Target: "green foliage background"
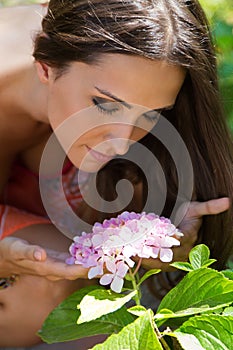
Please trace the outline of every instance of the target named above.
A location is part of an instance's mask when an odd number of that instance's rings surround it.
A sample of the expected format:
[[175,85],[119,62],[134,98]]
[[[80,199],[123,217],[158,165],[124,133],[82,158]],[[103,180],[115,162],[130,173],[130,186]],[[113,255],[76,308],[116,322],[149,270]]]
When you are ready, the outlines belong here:
[[210,21],[211,26],[216,45],[218,57],[218,62],[220,82],[220,87],[222,92],[222,96],[225,108],[229,121],[231,129],[233,130],[233,0],[200,0],[200,2],[203,6]]
[[[230,126],[233,132],[233,0],[199,0],[205,10],[210,21],[217,49],[219,68],[220,86],[222,94],[222,98],[224,103],[226,114],[228,118]],[[0,0],[0,6],[11,6],[46,2],[39,0]]]

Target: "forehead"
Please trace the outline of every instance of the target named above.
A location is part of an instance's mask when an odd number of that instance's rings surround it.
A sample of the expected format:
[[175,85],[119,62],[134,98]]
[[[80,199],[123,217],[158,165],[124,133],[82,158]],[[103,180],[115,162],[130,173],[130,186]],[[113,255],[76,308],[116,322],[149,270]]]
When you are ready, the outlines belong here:
[[95,89],[96,86],[103,90],[109,91],[116,96],[129,103],[142,105],[152,109],[174,104],[175,100],[184,80],[185,72],[183,68],[169,64],[164,61],[152,60],[136,56],[116,54],[106,54],[101,57],[97,64],[88,65],[88,64],[77,62],[72,62],[68,75],[73,82],[81,81],[83,87],[96,94],[97,92]]

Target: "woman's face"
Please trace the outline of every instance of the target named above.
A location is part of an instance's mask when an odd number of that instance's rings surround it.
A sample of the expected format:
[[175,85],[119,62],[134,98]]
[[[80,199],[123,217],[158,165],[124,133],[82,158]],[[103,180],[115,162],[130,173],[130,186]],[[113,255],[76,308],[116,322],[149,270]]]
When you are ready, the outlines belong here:
[[71,161],[75,166],[89,172],[96,172],[115,156],[125,154],[128,150],[130,145],[143,137],[151,130],[158,120],[158,114],[162,109],[171,108],[175,103],[176,98],[184,80],[185,74],[184,70],[176,66],[169,65],[164,61],[155,61],[135,56],[115,54],[104,54],[98,64],[89,65],[81,62],[73,62],[65,73],[57,78],[55,69],[48,67],[46,82],[48,86],[48,116],[49,122]]

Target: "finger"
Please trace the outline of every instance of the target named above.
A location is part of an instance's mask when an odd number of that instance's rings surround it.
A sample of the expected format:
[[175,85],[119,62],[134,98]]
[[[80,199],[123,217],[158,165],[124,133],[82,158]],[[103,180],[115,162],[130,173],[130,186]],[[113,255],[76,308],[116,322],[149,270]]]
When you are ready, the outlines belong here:
[[30,260],[45,261],[47,256],[46,251],[42,248],[36,245],[31,245],[27,242],[23,240],[17,239],[11,244],[10,249],[10,253],[14,258],[15,259],[19,260],[24,259]]
[[191,217],[200,217],[204,215],[211,215],[218,214],[225,211],[229,209],[230,205],[230,199],[226,197],[223,198],[210,200],[205,202],[192,202],[190,205],[188,212],[188,216]]
[[20,263],[20,267],[29,274],[42,276],[47,278],[51,280],[66,279],[73,280],[79,278],[87,278],[88,269],[82,267],[78,265],[67,265],[66,263],[62,262],[58,262],[51,259],[49,259],[43,262],[35,262],[33,263],[29,260],[22,260]]
[[53,276],[61,277],[70,280],[74,280],[78,278],[84,278],[86,279],[88,275],[88,268],[85,268],[79,265],[69,265],[65,264],[62,266],[57,266],[57,269],[55,269],[55,274],[53,270]]
[[[50,280],[54,281],[62,279],[70,280],[83,279],[88,279],[88,271],[89,269],[81,267],[82,266],[75,266],[67,268],[62,275],[61,271],[58,275],[46,275],[46,279],[47,278]],[[99,277],[101,277],[100,275]]]

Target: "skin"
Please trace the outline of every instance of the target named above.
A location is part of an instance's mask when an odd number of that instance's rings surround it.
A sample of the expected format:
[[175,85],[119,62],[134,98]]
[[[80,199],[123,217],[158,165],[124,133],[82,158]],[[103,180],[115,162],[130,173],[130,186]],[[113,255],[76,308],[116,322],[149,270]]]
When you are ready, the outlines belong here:
[[[109,91],[128,103],[143,106],[144,111],[161,108],[173,105],[186,73],[178,67],[170,66],[164,61],[152,61],[139,57],[111,54],[102,57],[97,65],[88,65],[78,62],[73,62],[66,73],[58,79],[56,70],[39,62],[35,64],[23,52],[28,52],[28,30],[22,30],[22,46],[17,45],[16,34],[19,28],[14,26],[7,29],[12,40],[14,40],[21,60],[12,66],[8,63],[7,56],[12,57],[12,48],[6,48],[0,76],[0,144],[1,148],[0,163],[1,169],[0,192],[7,180],[12,163],[16,155],[20,156],[21,162],[30,170],[38,172],[41,155],[52,130],[56,130],[72,114],[92,106],[94,97],[108,98],[95,87]],[[20,230],[14,237],[7,238],[0,242],[0,256],[3,262],[0,267],[0,276],[6,276],[12,273],[26,273],[45,276],[51,279],[72,279],[85,276],[82,268],[75,266],[66,266],[63,259],[58,252],[44,249],[35,245],[31,245],[17,239],[24,236],[25,230]],[[138,113],[127,113],[126,117],[130,125],[112,125],[113,116],[104,115],[104,119],[108,124],[89,131],[85,134],[82,130],[81,137],[75,142],[68,155],[75,165],[79,166],[85,157],[88,171],[95,171],[104,165],[92,158],[87,146],[107,155],[124,154],[131,143],[139,139],[144,135],[135,125],[139,122]],[[202,203],[191,203],[182,225],[185,236],[182,240],[182,248],[175,248],[175,260],[187,259],[187,253],[191,248],[197,237],[197,232],[201,224],[202,215],[216,214],[228,209],[230,201],[226,198]],[[8,11],[7,15],[22,21],[28,18],[28,28],[35,22],[35,7],[31,7],[31,16],[25,17],[25,13],[12,13]],[[34,226],[29,229],[32,234],[38,228]],[[88,120],[84,131],[91,127]],[[155,260],[150,266],[160,264]],[[66,140],[61,140],[64,148]],[[121,122],[119,114],[116,121]],[[94,118],[101,117],[95,113]],[[119,142],[119,138],[124,139]]]

